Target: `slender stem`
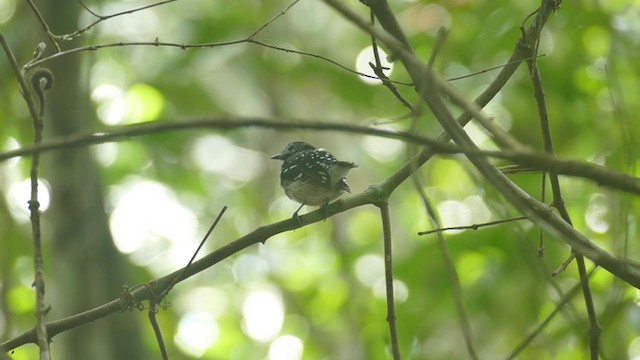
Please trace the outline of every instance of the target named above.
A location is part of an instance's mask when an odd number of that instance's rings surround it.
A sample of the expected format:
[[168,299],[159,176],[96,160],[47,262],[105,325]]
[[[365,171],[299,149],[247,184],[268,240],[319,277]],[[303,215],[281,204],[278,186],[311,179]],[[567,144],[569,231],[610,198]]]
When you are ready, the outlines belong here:
[[166,348],[163,338],[162,332],[156,319],[157,309],[156,299],[150,299],[150,305],[148,311],[148,318],[153,329],[161,354],[163,360],[167,360],[169,359]]
[[[46,360],[50,359],[49,338],[44,318],[48,310],[45,304],[45,289],[44,270],[41,239],[40,216],[38,197],[38,182],[39,152],[35,152],[32,156],[32,160],[30,170],[31,196],[29,202],[30,217],[32,226],[32,232],[34,247],[34,282],[36,290],[36,324],[35,328],[37,337],[37,342],[40,352],[40,360]],[[19,83],[22,95],[29,109],[32,120],[34,131],[33,142],[35,147],[39,146],[42,141],[43,127],[44,97],[42,94],[43,89],[39,88],[40,82],[38,75],[34,74],[33,82],[36,87],[34,90],[39,93],[40,105],[40,112],[37,112],[28,87],[16,60],[2,33],[0,33],[0,43],[8,58],[15,75]]]
[[[449,282],[456,309],[459,324],[462,331],[465,342],[470,358],[475,359],[479,359],[474,345],[473,336],[469,319],[464,304],[462,296],[462,289],[455,264],[450,255],[442,232],[436,232],[437,241],[439,250],[445,264],[445,268],[449,278]],[[428,218],[433,227],[437,228],[441,228],[441,222],[436,209],[432,206],[416,173],[412,177],[414,183],[414,187],[418,193],[425,209]]]
[[[578,249],[572,248],[572,252],[574,253],[580,277],[581,286],[589,320],[590,354],[592,360],[597,360],[599,351],[600,326],[599,326],[587,275],[584,257]],[[535,60],[529,60],[527,63],[534,91],[534,95],[538,109],[545,153],[554,156],[554,149],[549,122],[549,117],[546,105],[542,80],[537,68]],[[572,226],[572,221],[564,203],[557,173],[555,170],[549,170],[549,177],[553,198],[553,205],[557,208],[562,219]]]
[[392,253],[391,223],[389,214],[388,203],[385,202],[379,205],[381,215],[383,230],[384,252],[385,275],[386,291],[387,315],[391,340],[391,347],[394,360],[400,360],[400,355],[399,344],[397,332],[397,325],[395,308],[393,278]]
[[182,277],[189,268],[195,259],[195,258],[210,235],[217,225],[220,220],[227,209],[226,204],[221,210],[201,241],[199,245],[193,254],[191,258],[187,264],[173,281],[166,289],[160,296],[166,296],[175,285]]

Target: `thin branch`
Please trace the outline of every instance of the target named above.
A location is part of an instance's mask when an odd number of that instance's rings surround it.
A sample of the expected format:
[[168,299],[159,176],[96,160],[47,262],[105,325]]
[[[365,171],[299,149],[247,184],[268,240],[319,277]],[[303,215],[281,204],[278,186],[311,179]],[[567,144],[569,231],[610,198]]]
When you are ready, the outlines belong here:
[[[538,253],[538,257],[541,258],[544,256],[544,231],[541,227],[539,230]],[[546,172],[542,172],[541,181],[541,190],[540,201],[544,203],[546,203]],[[554,276],[552,273],[552,277]]]
[[[374,36],[371,36],[371,41],[375,64],[370,62],[369,61],[369,65],[376,75],[382,82],[385,87],[389,90],[400,103],[411,111],[411,113],[415,113],[415,110],[409,101],[405,100],[393,83],[387,76],[384,72],[385,68],[383,68],[376,40]],[[371,10],[370,20],[373,25],[375,22],[375,16]]]
[[[38,196],[38,182],[39,152],[35,152],[32,156],[30,171],[31,195],[29,202],[30,217],[32,228],[34,251],[34,272],[35,278],[34,283],[36,291],[36,324],[35,328],[41,360],[46,360],[50,359],[49,339],[45,325],[44,318],[48,310],[45,303],[45,289],[44,270],[41,240],[40,215]],[[39,146],[42,140],[43,132],[44,98],[43,92],[51,87],[53,83],[53,76],[47,78],[51,71],[45,70],[32,74],[32,84],[40,102],[40,111],[37,112],[28,87],[14,55],[6,41],[4,35],[0,32],[0,43],[9,61],[20,86],[20,90],[31,115],[34,132],[33,139],[34,146]],[[37,58],[41,56],[45,46],[38,46],[33,55]]]
[[[255,39],[245,38],[246,39],[233,40],[221,42],[213,42],[197,44],[181,44],[169,42],[164,42],[157,39],[151,42],[121,42],[83,46],[55,53],[25,66],[25,71],[31,68],[51,61],[58,58],[85,51],[96,51],[102,49],[116,47],[150,46],[155,47],[169,47],[178,48],[182,50],[198,48],[211,48],[248,43],[275,50],[310,57],[324,61],[336,66],[343,70],[360,76],[378,80],[381,80],[375,76],[356,71],[329,58],[324,56],[309,52],[302,51],[269,44]],[[412,84],[403,82],[390,80],[392,83],[407,86],[411,86]]]
[[199,119],[178,121],[161,121],[130,125],[110,127],[111,131],[80,135],[74,135],[50,140],[38,146],[32,146],[0,153],[0,161],[36,153],[131,139],[139,136],[183,130],[204,129],[208,128],[224,130],[252,127],[286,130],[303,129],[321,131],[338,131],[376,136],[406,141],[428,147],[427,151],[421,152],[385,182],[386,187],[395,188],[411,174],[412,168],[416,168],[434,153],[480,155],[503,159],[538,168],[552,169],[561,175],[575,176],[589,179],[600,185],[640,195],[640,178],[618,172],[603,166],[582,161],[568,160],[531,152],[511,151],[486,151],[475,149],[464,149],[443,140],[443,135],[437,140],[421,135],[409,132],[355,125],[346,123],[291,119],[287,121],[256,118],[228,118]]
[[[377,204],[386,200],[396,187],[388,187],[388,179],[371,186],[362,193],[352,195],[335,202],[327,207],[300,216],[298,220],[292,218],[258,228],[196,261],[181,275],[182,269],[150,282],[144,286],[135,286],[130,295],[119,297],[109,302],[90,310],[58,320],[52,321],[45,325],[50,338],[58,334],[126,309],[130,298],[140,301],[156,298],[158,293],[162,293],[180,274],[180,282],[212,266],[238,252],[252,245],[265,242],[274,235],[324,220],[328,217],[357,207],[369,204]],[[599,265],[603,267],[616,276],[633,286],[640,289],[640,267],[614,258],[591,242],[572,228],[561,236],[590,250],[585,252]],[[9,350],[27,343],[36,342],[36,331],[32,329],[0,344],[0,348]],[[397,171],[404,171],[404,166]]]
[[253,32],[248,38],[253,40],[255,36],[256,36],[264,29],[279,18],[285,15],[291,8],[297,4],[300,0],[295,0],[291,3],[283,10],[278,14],[264,24]]
[[[590,351],[592,360],[597,360],[599,352],[599,341],[601,329],[598,322],[587,275],[585,263],[583,255],[576,249],[572,247],[572,252],[575,253],[576,262],[581,281],[583,296],[589,320]],[[527,63],[531,79],[539,115],[544,147],[545,152],[550,155],[554,156],[554,148],[549,123],[549,119],[541,76],[540,75],[535,61],[530,59]],[[561,217],[570,226],[572,226],[572,221],[564,203],[557,173],[555,170],[549,170],[549,177],[553,198],[553,204],[558,210]]]
[[169,360],[165,344],[163,339],[162,332],[156,318],[157,310],[157,304],[155,299],[150,299],[150,305],[148,311],[148,317],[156,338],[161,354],[163,360]]
[[[552,11],[543,11],[538,13],[534,22],[525,31],[526,36],[519,40],[507,63],[500,71],[496,77],[488,86],[474,101],[480,106],[484,106],[501,90],[514,73],[522,61],[533,56],[531,50],[530,43],[535,42],[539,33],[538,29],[544,25]],[[397,172],[389,179],[385,185],[393,188],[398,186],[412,174],[413,169],[418,168],[433,156],[432,149],[425,149],[403,166],[402,170]],[[366,31],[378,38],[385,38],[385,43],[389,44],[394,43],[393,51],[404,51],[407,43],[393,42],[387,34],[377,31],[371,27],[367,27],[365,23],[360,21],[358,16],[338,2],[325,0],[329,4]],[[376,16],[385,29],[391,29],[397,26],[394,15],[387,6],[376,7],[380,1],[376,1],[372,7],[377,11]],[[466,112],[457,117],[456,121],[463,126],[473,117],[472,113]],[[449,134],[443,133],[437,139],[444,142],[450,140]],[[366,1],[370,6],[372,1]]]
[[[452,294],[456,308],[460,328],[461,328],[469,356],[473,359],[478,359],[477,352],[473,343],[473,336],[469,320],[462,297],[462,289],[456,267],[451,257],[443,236],[441,232],[436,232],[436,236],[439,250],[445,264],[446,271],[448,275]],[[412,177],[415,188],[423,204],[425,211],[430,222],[434,228],[441,228],[441,223],[439,215],[433,206],[432,206],[416,173]]]
[[[183,50],[195,48],[211,48],[248,43],[279,51],[315,58],[329,63],[349,72],[372,79],[383,80],[376,77],[353,70],[327,57],[313,53],[291,49],[269,44],[255,39],[258,34],[279,18],[287,13],[300,0],[295,0],[277,15],[272,18],[262,25],[248,36],[242,39],[220,42],[212,42],[200,44],[182,44],[167,42],[162,42],[157,38],[152,42],[122,42],[84,46],[62,51],[58,48],[57,52],[49,56],[25,65],[25,72],[31,68],[60,57],[83,51],[95,51],[106,48],[135,46],[172,47],[179,48]],[[81,5],[89,12],[99,18],[95,22],[86,27],[71,34],[61,35],[54,35],[49,31],[48,33],[57,38],[68,40],[73,38],[87,31],[100,22],[114,17],[132,13],[178,0],[167,0],[141,7],[104,16],[98,14],[91,10],[82,2],[78,0]],[[387,78],[387,82],[402,85],[411,86],[412,84],[391,80]]]
[[[505,62],[507,63],[503,64],[485,69],[481,70],[465,75],[449,78],[445,79],[448,81],[455,81],[471,77],[488,72],[506,67],[510,65],[516,65],[520,64],[524,60],[530,60],[530,58],[521,59]],[[532,58],[538,59],[547,55],[541,54],[542,55],[537,55]]]
[[55,38],[63,40],[70,40],[83,34],[88,31],[101,22],[112,18],[133,13],[155,7],[168,3],[174,2],[178,0],[166,0],[162,1],[152,4],[108,15],[100,15],[91,9],[80,0],[77,0],[80,5],[88,12],[92,15],[98,19],[81,29],[69,34],[59,35],[52,34]]
[[478,230],[479,228],[501,224],[528,219],[527,217],[522,216],[520,217],[516,217],[512,218],[493,221],[477,224],[468,225],[464,226],[457,226],[441,228],[440,225],[436,225],[437,228],[432,230],[418,232],[418,235],[429,235],[435,233],[448,231],[455,230]]
[[[507,358],[509,360],[516,359],[529,345],[546,327],[554,318],[559,313],[561,309],[571,301],[575,295],[577,295],[581,287],[581,284],[576,284],[560,299],[555,308],[540,324],[525,337],[521,343],[517,345]],[[590,277],[595,273],[596,267],[589,272],[587,276]]]
[[[469,160],[492,185],[501,192],[510,203],[536,224],[543,227],[563,241],[568,245],[576,248],[592,260],[628,283],[636,282],[640,273],[639,269],[632,267],[613,258],[602,249],[587,239],[553,212],[551,208],[535,199],[521,189],[498,170],[483,156],[468,156]],[[444,91],[447,96],[452,89],[451,85],[435,73],[429,72],[425,65],[393,37],[370,26],[367,22],[338,0],[323,0],[357,26],[368,33],[373,34],[389,48],[402,62],[409,73],[414,83],[421,84],[423,75],[434,77],[432,83],[436,85],[429,91],[420,92],[438,121],[443,127],[449,136],[460,146],[466,149],[477,149],[462,127],[460,123],[456,121],[440,97],[440,91]],[[538,27],[543,25],[545,20],[556,8],[559,2],[543,2],[541,9],[531,26]],[[406,164],[407,170],[406,176],[410,176],[415,164]],[[416,161],[422,162],[431,155],[428,153],[420,156]],[[390,186],[398,186],[397,178],[387,180],[395,182]]]
[[391,347],[394,360],[400,360],[400,355],[399,344],[397,332],[397,326],[394,296],[393,276],[392,255],[392,247],[391,224],[387,202],[384,202],[377,204],[380,209],[383,229],[384,253],[385,274],[387,313],[387,323],[388,321],[391,340]]
[[221,210],[216,218],[204,236],[196,250],[187,264],[180,273],[161,295],[161,297],[166,296],[175,285],[182,277],[189,268],[195,259],[195,258],[210,235],[217,225],[220,220],[227,209],[226,204]]
[[[339,200],[324,208],[302,215],[297,219],[292,218],[260,227],[247,234],[192,263],[188,269],[179,269],[172,273],[144,284],[132,287],[116,298],[104,304],[93,309],[58,320],[46,323],[46,328],[50,339],[58,334],[129,308],[132,301],[138,304],[146,300],[157,299],[158,295],[164,292],[179,275],[178,283],[183,281],[205,270],[238,252],[252,245],[265,242],[275,235],[317,222],[323,221],[328,217],[350,209],[369,204],[378,204],[389,196],[383,193],[380,186],[373,186],[365,192]],[[31,329],[15,337],[0,344],[0,348],[8,351],[22,345],[35,342],[36,338],[35,330]]]
[[61,50],[60,46],[56,40],[56,36],[51,32],[49,27],[47,23],[34,3],[33,0],[27,0],[27,2],[36,16],[36,17],[40,23],[44,31],[47,35],[54,46],[56,50],[56,52],[60,52]]

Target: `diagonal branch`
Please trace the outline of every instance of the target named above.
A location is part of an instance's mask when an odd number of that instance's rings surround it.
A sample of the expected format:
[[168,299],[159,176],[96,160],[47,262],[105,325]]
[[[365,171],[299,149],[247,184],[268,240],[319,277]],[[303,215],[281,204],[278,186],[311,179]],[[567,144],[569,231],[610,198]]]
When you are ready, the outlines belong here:
[[[620,262],[604,250],[590,241],[553,212],[551,208],[545,204],[540,202],[521,189],[503,174],[483,156],[466,154],[470,161],[491,184],[516,208],[537,225],[543,228],[583,254],[619,278],[636,287],[640,287],[640,269],[629,264]],[[389,48],[394,55],[401,60],[415,84],[422,84],[425,76],[429,77],[429,90],[417,89],[434,114],[449,136],[462,148],[472,150],[478,149],[459,123],[453,116],[440,97],[440,91],[447,95],[455,89],[438,75],[430,71],[425,64],[418,59],[411,53],[406,51],[403,45],[394,38],[370,26],[367,21],[360,17],[338,0],[323,0],[364,31],[374,35]],[[558,2],[544,1],[536,17],[546,14],[545,19],[557,8]],[[540,25],[536,18],[530,27]],[[410,165],[410,169],[416,165]]]

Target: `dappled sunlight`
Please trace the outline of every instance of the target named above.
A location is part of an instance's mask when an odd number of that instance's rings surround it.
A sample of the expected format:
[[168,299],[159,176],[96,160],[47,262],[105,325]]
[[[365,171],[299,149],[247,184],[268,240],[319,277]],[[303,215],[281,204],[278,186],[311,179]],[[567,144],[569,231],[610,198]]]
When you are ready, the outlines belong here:
[[175,344],[183,351],[191,356],[198,357],[202,356],[207,349],[215,344],[220,334],[220,330],[216,321],[210,313],[198,311],[190,311],[181,317],[178,324],[178,328],[174,340]]
[[211,315],[214,319],[218,319],[228,314],[228,311],[235,305],[230,302],[229,294],[219,287],[209,286],[197,286],[175,294],[174,307],[179,311],[183,313],[187,313],[190,311],[196,311],[205,312]]
[[235,282],[241,285],[246,285],[260,283],[269,275],[270,271],[269,263],[262,257],[254,254],[242,254],[233,261],[232,270],[233,277]]
[[280,337],[279,337],[272,342],[269,348],[269,352],[268,354],[269,360],[298,360],[302,359],[304,349],[304,345],[298,337],[290,335],[285,335]]
[[[31,198],[31,179],[24,179],[24,180],[11,184],[8,189],[7,196],[9,206],[8,209],[14,220],[23,223],[29,222],[30,212],[28,204]],[[47,180],[41,177],[38,181],[38,194],[39,209],[44,212],[49,208],[51,197],[51,189]]]
[[122,123],[126,112],[125,92],[120,88],[111,84],[101,84],[94,89],[91,94],[91,98],[97,105],[97,116],[105,125],[116,125]]
[[[255,178],[262,173],[265,160],[265,154],[237,146],[228,139],[220,135],[206,135],[196,139],[191,146],[191,159],[201,170],[220,176],[220,185],[225,185],[229,187],[237,187],[242,184]],[[238,184],[229,183],[230,180]]]
[[[495,2],[475,0],[389,2],[390,9],[366,1],[298,0],[232,2],[136,0],[76,3],[66,7],[32,1],[0,0],[0,37],[5,61],[0,61],[0,143],[5,153],[0,160],[0,286],[5,306],[0,309],[0,334],[15,360],[37,359],[37,322],[53,322],[39,338],[42,348],[52,336],[51,354],[60,359],[160,359],[158,342],[145,314],[152,302],[170,359],[373,360],[401,358],[442,360],[471,358],[584,359],[595,346],[594,357],[640,360],[640,276],[636,270],[640,182],[624,174],[639,174],[637,110],[640,3],[621,0],[555,8],[554,1]],[[352,194],[333,195],[337,169],[351,167],[324,156],[287,164],[293,188],[272,155],[294,141],[305,141],[359,165],[347,175]],[[474,103],[511,138],[536,154],[524,154],[498,144],[473,113],[462,114]],[[31,226],[28,212],[30,165],[39,156],[41,226]],[[184,269],[220,208],[227,208],[192,264],[168,292],[158,294],[174,272]],[[584,253],[589,289],[586,294],[575,261],[551,277],[574,248]],[[467,154],[416,143],[410,133],[461,147],[496,151]],[[334,215],[320,220],[321,206],[303,205],[298,214],[319,220],[298,226],[292,216],[301,203],[322,204],[329,198]],[[392,84],[358,75],[358,71],[373,76],[374,47]],[[45,67],[52,71],[56,85],[42,97],[38,90]],[[46,297],[37,301],[34,277],[44,272]],[[593,312],[603,330],[597,343],[588,328]],[[34,241],[41,230],[44,267],[35,260]],[[562,203],[548,172],[558,171]],[[547,132],[552,138],[555,155],[544,153]],[[371,29],[409,42],[399,47],[390,37],[366,32]],[[392,280],[394,303],[387,303],[387,286]],[[394,133],[394,139],[371,135],[377,131]],[[585,310],[586,295],[593,299],[594,311]],[[44,131],[41,135],[37,113],[42,107]],[[564,206],[572,221],[561,220]],[[539,118],[545,109],[549,126]],[[310,188],[320,195],[307,197]]]
[[[389,162],[394,161],[401,155],[405,148],[405,146],[403,142],[396,140],[370,136],[364,136],[362,143],[364,149],[367,153],[369,155],[377,161],[384,162]],[[393,128],[386,128],[390,130],[396,130]],[[386,127],[377,127],[383,129]]]
[[[393,287],[394,301],[397,303],[403,303],[408,300],[409,294],[409,289],[405,282],[394,278],[393,283]],[[387,296],[387,292],[386,283],[383,279],[379,279],[373,286],[372,290],[375,297],[382,300],[385,300]]]
[[[358,72],[366,74],[370,76],[378,77],[372,69],[369,63],[376,65],[376,60],[374,54],[373,46],[368,46],[361,50],[356,59],[355,67]],[[384,69],[383,71],[385,75],[390,76],[393,70],[393,63],[388,61],[388,55],[381,48],[377,48],[381,65]],[[381,84],[381,80],[374,79],[367,77],[360,76],[359,79],[365,83],[370,85]]]
[[609,223],[608,219],[609,213],[608,198],[603,194],[595,194],[591,196],[589,204],[585,213],[585,221],[590,230],[596,233],[603,234],[609,230]]
[[97,113],[98,117],[104,124],[109,125],[130,124],[151,121],[157,119],[164,107],[164,99],[162,94],[156,89],[149,85],[140,83],[134,84],[127,89],[124,89],[112,84],[104,83],[95,87],[91,94],[91,98],[97,106]]
[[[464,202],[453,200],[446,200],[436,204],[441,221],[441,226],[445,228],[448,227],[467,225],[471,224],[471,213],[469,207]],[[446,232],[449,234],[455,234],[464,230],[451,230]]]
[[356,277],[361,283],[367,287],[372,288],[382,279],[384,279],[384,260],[382,256],[378,254],[367,254],[360,257],[356,260],[354,270]]
[[242,324],[243,331],[254,340],[263,342],[271,340],[279,334],[284,320],[284,305],[279,292],[275,289],[251,291],[245,298],[242,307],[242,315],[243,319]]
[[0,0],[0,24],[6,23],[7,22],[12,18],[15,13],[16,5],[16,0]]
[[[131,259],[136,259],[142,264],[147,265],[154,258],[158,273],[163,274],[169,270],[184,266],[195,250],[197,242],[196,235],[198,228],[197,218],[193,212],[178,201],[174,192],[162,184],[157,182],[140,178],[136,178],[128,181],[112,190],[110,194],[113,208],[110,218],[110,225],[115,245],[122,253],[135,255]],[[150,254],[158,254],[165,251],[170,251],[159,260]]]

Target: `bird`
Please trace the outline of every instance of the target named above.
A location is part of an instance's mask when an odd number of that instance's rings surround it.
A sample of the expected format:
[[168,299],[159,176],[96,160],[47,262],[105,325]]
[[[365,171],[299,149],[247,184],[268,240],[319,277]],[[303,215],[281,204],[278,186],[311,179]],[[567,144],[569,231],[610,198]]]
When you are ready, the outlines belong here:
[[346,176],[350,170],[358,166],[353,162],[337,160],[334,155],[322,148],[317,148],[305,142],[295,141],[289,143],[281,153],[271,156],[271,159],[283,160],[280,173],[280,183],[287,197],[302,205],[294,212],[293,217],[298,219],[298,213],[305,205],[325,207],[325,220],[327,216],[326,204],[342,195],[345,191],[350,193],[350,188]]

